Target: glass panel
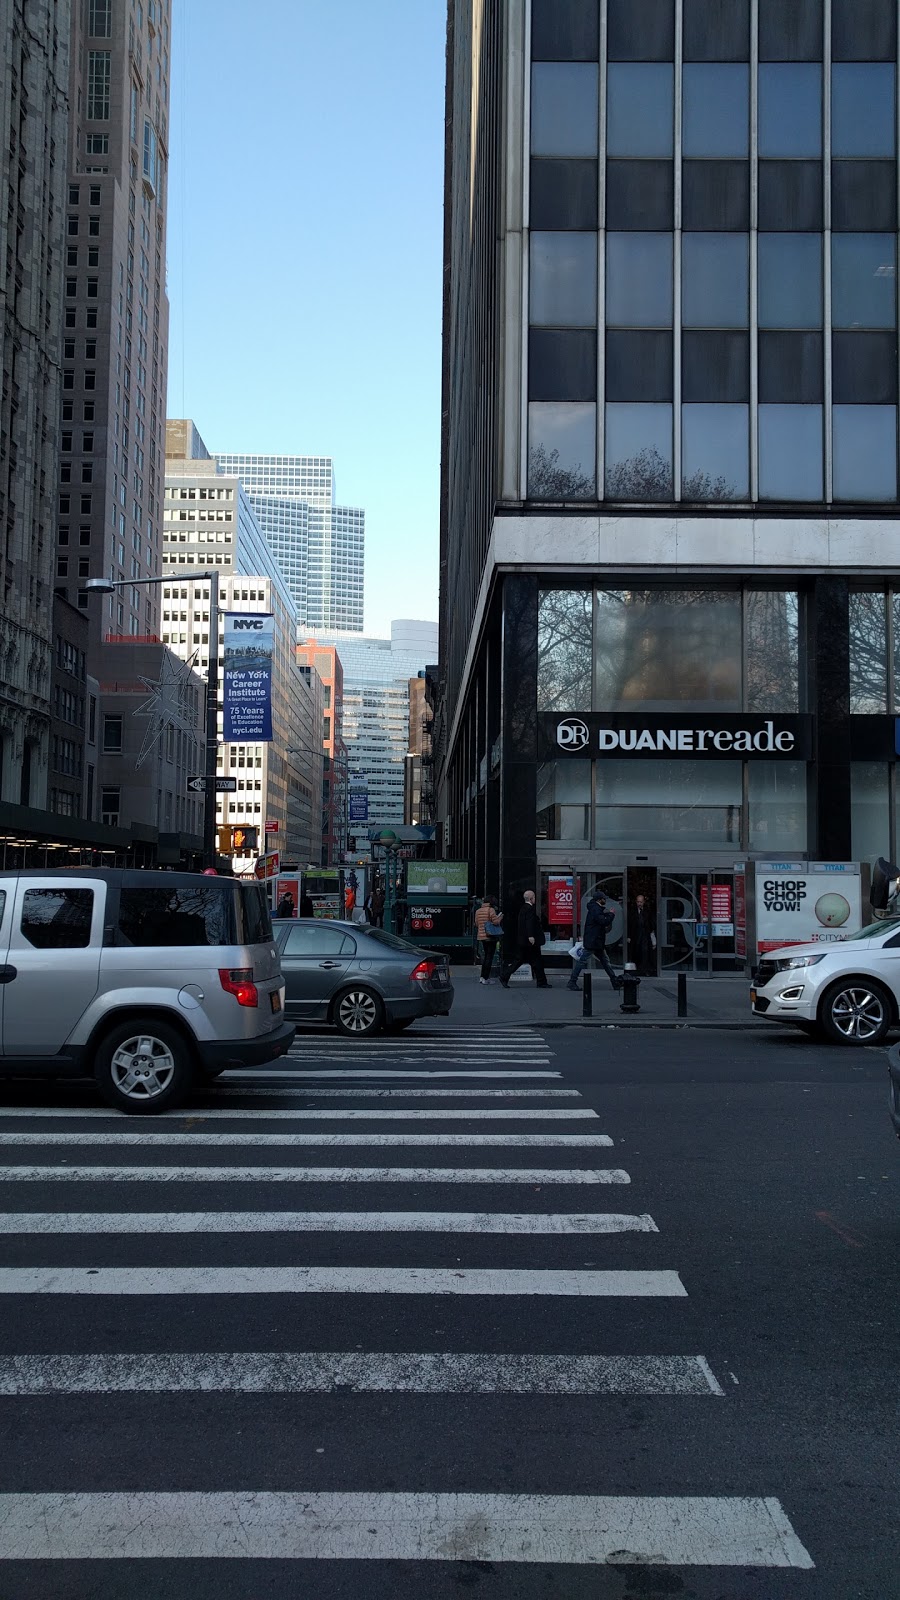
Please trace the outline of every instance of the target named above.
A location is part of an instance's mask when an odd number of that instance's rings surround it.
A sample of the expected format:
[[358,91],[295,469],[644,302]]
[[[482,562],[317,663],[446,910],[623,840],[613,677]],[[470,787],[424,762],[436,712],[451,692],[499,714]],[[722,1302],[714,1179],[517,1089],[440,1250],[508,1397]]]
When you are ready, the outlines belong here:
[[21,919],[21,931],[25,939],[37,949],[66,949],[85,948],[89,945],[94,901],[93,891],[88,889],[60,888],[28,889],[24,895]]
[[538,711],[575,710],[585,711],[591,709],[591,685],[593,622],[593,594],[591,590],[546,590],[540,592],[538,602]]
[[608,0],[608,56],[611,61],[672,61],[674,57],[674,0]]
[[561,761],[544,763],[538,766],[537,783],[537,837],[549,839],[569,839],[584,843],[589,841],[591,793],[591,761]]
[[597,393],[597,338],[594,330],[531,328],[529,336],[528,392],[531,400],[543,402],[592,402]]
[[818,157],[822,148],[822,68],[814,64],[761,64],[759,68],[759,153],[761,157]]
[[873,865],[880,856],[890,856],[891,846],[889,768],[885,763],[853,762],[851,766],[851,851],[853,860]]
[[640,327],[671,327],[673,318],[673,239],[669,233],[608,233],[607,238],[607,322],[609,326]]
[[749,67],[741,65],[686,64],[683,69],[683,152],[686,157],[742,157],[747,155],[749,146]]
[[823,227],[823,171],[821,161],[778,160],[761,162],[759,170],[759,227],[761,232],[776,231],[817,232]]
[[597,155],[599,67],[591,64],[543,63],[532,66],[532,109],[531,148],[534,155],[591,157]]
[[690,501],[742,499],[749,494],[749,407],[741,405],[692,404],[683,406],[683,464],[682,487],[683,499]]
[[860,60],[865,61],[890,60],[896,56],[897,44],[897,13],[896,0],[832,0],[832,52],[834,60]]
[[897,184],[896,167],[893,161],[835,161],[831,166],[832,188],[832,229],[842,232],[887,232],[895,230],[897,225]]
[[531,164],[530,216],[532,229],[538,230],[596,230],[598,214],[598,166],[596,161],[536,159]]
[[595,821],[595,846],[615,845],[630,849],[739,846],[742,802],[742,765],[739,761],[702,763],[690,760],[666,761],[632,761],[611,759],[596,763],[597,801]]
[[541,920],[546,933],[545,956],[548,951],[565,955],[572,946],[575,936],[575,924],[576,910],[580,911],[580,897],[578,891],[578,879],[563,868],[549,868],[542,871],[540,877],[541,888],[540,903]]
[[832,242],[832,321],[835,328],[892,328],[896,326],[896,239],[892,234],[847,234],[833,235]]
[[877,714],[887,711],[887,621],[886,598],[883,592],[851,591],[849,598],[850,663],[850,713]]
[[689,403],[740,403],[748,400],[750,385],[749,339],[745,333],[687,331],[683,334],[682,399]]
[[596,487],[596,405],[533,402],[529,406],[529,450],[528,495],[538,499],[573,499],[594,497]]
[[755,713],[781,712],[796,713],[799,708],[799,600],[797,592],[748,590],[745,595],[744,621],[745,637],[746,710]]
[[672,229],[674,212],[674,163],[667,160],[609,160],[606,169],[606,227],[612,231],[622,230],[653,231]]
[[673,68],[667,65],[651,64],[617,63],[608,66],[607,152],[608,156],[651,157],[671,156],[673,152]]
[[637,330],[610,330],[606,337],[606,392],[609,402],[658,402],[671,401],[673,397],[673,341],[671,333]]
[[837,157],[872,157],[893,155],[895,148],[895,68],[887,63],[854,63],[833,66],[832,71],[832,154]]
[[749,848],[754,851],[776,852],[780,855],[806,851],[807,845],[807,770],[804,762],[754,761],[748,763],[749,783]]
[[776,233],[759,235],[759,321],[761,327],[790,328],[821,328],[823,315],[822,276],[822,245],[820,236],[815,234]]
[[649,711],[684,710],[686,702],[692,710],[725,711],[741,709],[741,597],[737,591],[660,589],[639,591],[599,591],[595,648],[595,707],[607,711],[645,710]]
[[598,10],[594,0],[532,0],[532,60],[537,61],[596,61],[598,53],[599,23]]
[[188,889],[123,888],[120,896],[119,932],[125,942],[138,947],[204,947],[229,945],[236,939],[234,896],[232,887],[206,886]]
[[782,405],[776,404],[759,406],[760,497],[766,499],[779,499],[799,501],[821,501],[823,494],[823,412],[821,406]]
[[684,161],[682,169],[682,201],[683,225],[685,229],[731,229],[742,231],[749,229],[750,217],[749,186],[749,163],[740,161]]
[[889,602],[891,609],[893,632],[893,649],[894,671],[893,704],[889,709],[896,713],[900,710],[900,592],[894,591],[890,595]]
[[610,500],[664,501],[672,498],[673,418],[672,406],[665,404],[610,404],[606,405],[606,458],[605,495]]
[[706,232],[683,234],[683,326],[713,328],[747,327],[749,320],[749,238],[744,234]]
[[821,333],[773,332],[761,332],[759,339],[759,398],[762,403],[816,404],[822,401],[824,393],[823,337]]
[[597,324],[597,235],[593,233],[552,233],[532,232],[530,263],[530,321],[538,325],[591,327]]
[[340,929],[330,927],[325,920],[296,924],[289,930],[282,954],[287,958],[337,957],[345,953],[345,936]]
[[895,500],[897,491],[897,411],[895,406],[861,405],[834,405],[833,412],[834,495],[836,499],[855,500],[870,502]]
[[684,33],[683,52],[685,61],[746,61],[749,56],[749,0],[684,0]]

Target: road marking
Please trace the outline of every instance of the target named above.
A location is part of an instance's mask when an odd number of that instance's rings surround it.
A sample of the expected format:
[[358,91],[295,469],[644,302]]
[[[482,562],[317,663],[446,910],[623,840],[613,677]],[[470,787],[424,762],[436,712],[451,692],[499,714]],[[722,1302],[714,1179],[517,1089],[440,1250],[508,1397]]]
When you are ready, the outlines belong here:
[[217,1234],[295,1232],[305,1233],[382,1232],[474,1233],[522,1235],[582,1235],[659,1232],[654,1220],[646,1214],[592,1213],[583,1214],[443,1212],[142,1212],[121,1213],[85,1212],[0,1213],[0,1235],[35,1234],[41,1235],[98,1234],[211,1233]]
[[366,1133],[294,1132],[270,1133],[214,1133],[204,1130],[124,1132],[117,1129],[99,1132],[0,1133],[0,1145],[31,1146],[109,1146],[150,1149],[176,1145],[203,1144],[209,1147],[233,1147],[400,1148],[423,1147],[456,1148],[471,1147],[520,1148],[610,1148],[614,1141],[606,1134],[580,1133],[573,1134],[551,1133],[434,1133],[412,1134],[388,1132]]
[[305,1090],[290,1086],[282,1088],[273,1083],[265,1087],[253,1087],[233,1086],[224,1079],[213,1087],[229,1097],[264,1097],[278,1093],[286,1097],[296,1096],[319,1099],[386,1098],[430,1099],[434,1098],[479,1099],[582,1099],[581,1091],[573,1089],[545,1088],[528,1089],[522,1088],[459,1088],[419,1088],[413,1087],[391,1088],[320,1088]]
[[296,1074],[296,1081],[307,1082],[338,1079],[353,1081],[367,1079],[390,1080],[454,1079],[469,1080],[561,1080],[562,1072],[550,1069],[517,1071],[497,1070],[493,1071],[481,1070],[452,1071],[441,1068],[430,1070],[426,1068],[417,1071],[409,1070],[371,1069],[332,1069]]
[[[391,1099],[472,1098],[501,1097],[508,1099],[527,1096],[532,1099],[551,1096],[582,1098],[577,1091],[553,1090],[521,1091],[515,1090],[399,1089],[363,1089],[259,1090],[233,1090],[234,1095],[272,1098],[276,1096],[303,1101],[326,1099],[372,1098]],[[159,1120],[193,1120],[206,1117],[235,1118],[251,1117],[255,1119],[298,1117],[313,1114],[307,1106],[271,1108],[218,1104],[158,1113]],[[119,1111],[94,1105],[80,1107],[22,1106],[0,1108],[0,1121],[6,1120],[100,1118],[122,1125],[123,1115]],[[595,1117],[598,1113],[581,1109],[537,1107],[524,1112],[510,1111],[509,1116]],[[347,1109],[319,1113],[323,1116],[407,1115],[422,1116],[440,1116],[445,1113],[426,1109],[406,1112],[401,1108],[388,1112]],[[462,1107],[455,1110],[454,1115],[476,1117],[486,1114],[485,1107]]]
[[631,1180],[625,1171],[613,1169],[550,1169],[355,1167],[277,1167],[131,1166],[99,1166],[69,1167],[62,1165],[0,1167],[0,1182],[222,1182],[320,1182],[413,1183],[562,1185],[575,1184],[628,1184]]
[[703,1357],[646,1357],[463,1353],[290,1352],[188,1353],[164,1354],[47,1355],[0,1357],[0,1396],[127,1392],[328,1393],[339,1391],[409,1393],[582,1395],[595,1394],[724,1396]]
[[225,1267],[0,1268],[0,1295],[132,1295],[163,1296],[320,1293],[357,1294],[608,1297],[683,1297],[687,1294],[676,1271],[615,1270],[611,1271],[401,1267]]
[[480,1561],[529,1563],[718,1566],[812,1569],[814,1565],[777,1499],[722,1497],[614,1497],[407,1493],[144,1493],[131,1490],[127,1493],[13,1494],[0,1496],[0,1557],[8,1560],[235,1559],[320,1559]]

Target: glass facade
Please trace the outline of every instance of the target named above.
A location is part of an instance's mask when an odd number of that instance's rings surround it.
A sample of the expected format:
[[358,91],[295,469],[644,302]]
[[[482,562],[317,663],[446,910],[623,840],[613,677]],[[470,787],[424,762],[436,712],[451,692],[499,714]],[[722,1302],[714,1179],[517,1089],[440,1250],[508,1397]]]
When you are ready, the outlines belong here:
[[828,40],[816,0],[645,0],[629,7],[623,0],[535,0],[532,8],[528,497],[537,500],[880,505],[897,500],[898,357],[897,334],[897,17],[890,0],[832,4]]

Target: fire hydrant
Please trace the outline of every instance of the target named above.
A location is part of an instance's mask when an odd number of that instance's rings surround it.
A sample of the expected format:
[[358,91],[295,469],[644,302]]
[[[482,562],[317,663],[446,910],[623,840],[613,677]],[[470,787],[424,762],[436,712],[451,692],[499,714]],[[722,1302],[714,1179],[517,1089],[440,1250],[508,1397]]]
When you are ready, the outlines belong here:
[[625,1014],[634,1014],[640,1011],[638,992],[641,980],[637,973],[635,963],[627,963],[624,969],[622,985],[622,1001],[619,1009]]

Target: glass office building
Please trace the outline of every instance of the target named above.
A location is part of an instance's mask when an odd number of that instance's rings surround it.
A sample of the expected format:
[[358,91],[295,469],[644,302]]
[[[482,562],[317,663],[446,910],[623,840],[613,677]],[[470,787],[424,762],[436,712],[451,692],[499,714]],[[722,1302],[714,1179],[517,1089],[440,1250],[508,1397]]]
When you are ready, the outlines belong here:
[[713,904],[735,906],[758,859],[866,861],[897,851],[895,714],[900,712],[897,271],[897,5],[881,0],[492,0],[474,34],[466,7],[450,4],[441,639],[443,698],[437,742],[446,854],[469,856],[478,888],[540,887],[551,924],[568,885],[575,919],[580,890],[599,880],[629,909],[640,892],[656,908],[659,964],[712,972],[744,965],[736,916],[718,918],[733,934],[712,939]]

